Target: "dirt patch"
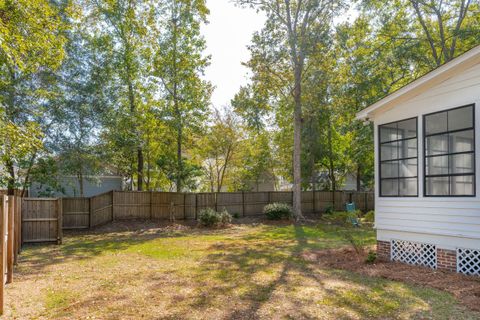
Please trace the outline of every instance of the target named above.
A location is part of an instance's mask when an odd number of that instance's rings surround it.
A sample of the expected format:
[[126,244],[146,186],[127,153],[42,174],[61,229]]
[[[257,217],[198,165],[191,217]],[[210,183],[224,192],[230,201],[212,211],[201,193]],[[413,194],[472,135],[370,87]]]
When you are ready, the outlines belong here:
[[377,262],[370,264],[365,263],[367,254],[358,254],[351,248],[329,250],[311,251],[303,254],[303,258],[309,261],[316,261],[320,266],[351,271],[372,277],[380,277],[391,280],[429,287],[445,291],[452,294],[464,305],[474,311],[480,311],[480,278],[444,271],[409,265],[401,263],[387,262]]

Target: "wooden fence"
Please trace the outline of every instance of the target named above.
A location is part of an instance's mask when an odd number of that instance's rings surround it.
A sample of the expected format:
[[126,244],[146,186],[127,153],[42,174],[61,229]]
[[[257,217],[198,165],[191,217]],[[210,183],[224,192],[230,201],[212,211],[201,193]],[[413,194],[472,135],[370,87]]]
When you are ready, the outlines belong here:
[[[265,205],[276,202],[292,203],[292,192],[241,192],[197,193],[146,192],[130,191],[112,191],[89,198],[63,198],[61,208],[63,215],[63,229],[85,229],[101,225],[115,220],[136,219],[145,219],[168,220],[173,217],[178,220],[196,220],[201,209],[210,208],[217,210],[227,209],[230,213],[243,217],[252,216],[261,216]],[[339,211],[344,210],[346,202],[355,202],[357,208],[363,211],[374,210],[374,197],[372,192],[344,192],[304,191],[302,195],[302,209],[305,214],[316,214],[324,212],[329,208]],[[42,207],[45,212],[41,217],[51,219],[50,227],[57,221],[58,217],[54,204],[58,199],[48,199],[52,202]],[[28,201],[41,203],[47,199],[32,199]],[[33,217],[40,218],[37,212]],[[54,232],[49,239],[53,241]],[[47,229],[46,223],[42,229]],[[39,209],[39,204],[35,207]]]
[[[45,242],[52,242],[61,243],[62,239],[63,199],[49,198],[22,198],[22,243]],[[76,226],[81,227],[81,216],[84,214],[74,210],[75,214],[67,214],[70,220],[70,224],[72,220],[80,222]],[[73,199],[69,198],[73,204],[68,204],[67,207],[77,211],[77,199]]]
[[[201,209],[210,208],[218,211],[225,209],[232,214],[242,217],[255,216],[261,216],[264,206],[270,203],[279,202],[292,204],[292,192],[253,192],[189,193],[149,192],[125,191],[111,191],[88,198],[22,198],[21,203],[22,230],[21,234],[23,243],[42,242],[52,242],[61,243],[64,229],[87,229],[116,220],[134,219],[177,220],[196,220]],[[318,214],[324,212],[329,208],[339,211],[344,210],[346,202],[355,202],[358,209],[365,211],[372,210],[374,206],[374,198],[373,193],[363,192],[344,192],[304,191],[302,195],[302,209],[305,214]]]
[[21,236],[22,229],[21,220],[21,211],[22,203],[20,197],[12,196],[0,195],[0,278],[0,315],[3,314],[4,298],[4,293],[5,285],[13,281],[13,266],[16,264],[18,255],[20,253],[22,237]]

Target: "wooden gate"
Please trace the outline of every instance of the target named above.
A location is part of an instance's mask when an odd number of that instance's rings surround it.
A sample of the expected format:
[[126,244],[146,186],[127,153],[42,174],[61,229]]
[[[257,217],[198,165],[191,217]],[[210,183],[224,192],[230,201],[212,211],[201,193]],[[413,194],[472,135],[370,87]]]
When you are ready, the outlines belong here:
[[62,199],[42,198],[24,198],[22,201],[22,237],[24,243],[41,242],[54,242],[61,243],[62,237]]

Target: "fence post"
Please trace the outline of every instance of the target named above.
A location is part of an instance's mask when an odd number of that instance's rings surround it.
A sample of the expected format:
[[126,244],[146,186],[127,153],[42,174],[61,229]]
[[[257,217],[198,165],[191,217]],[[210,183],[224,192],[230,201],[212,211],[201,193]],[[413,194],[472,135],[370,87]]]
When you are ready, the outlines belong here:
[[215,211],[218,211],[218,202],[217,197],[218,193],[214,193],[215,203]]
[[186,193],[183,193],[183,220],[186,220]]
[[14,248],[14,209],[15,201],[14,196],[8,196],[8,229],[7,234],[8,232],[7,245],[7,276],[6,283],[11,283],[13,279],[13,270],[14,258],[13,254]]
[[242,216],[245,217],[245,195],[243,190],[242,193]]
[[115,221],[115,205],[114,201],[115,197],[115,190],[112,190],[112,222]]
[[92,218],[93,212],[92,207],[93,209],[92,202],[92,198],[94,197],[90,197],[89,200],[89,219],[88,226],[90,230],[92,227]]
[[150,220],[152,220],[153,216],[153,191],[150,191]]
[[365,203],[365,210],[363,211],[367,212],[368,210],[368,193],[366,192],[364,193]]
[[312,191],[312,208],[313,206],[312,210],[313,212],[311,213],[315,214],[317,213],[316,208],[315,192],[315,188],[313,186]]
[[5,277],[5,254],[6,256],[5,248],[5,244],[6,222],[6,218],[8,215],[7,213],[8,209],[7,196],[2,195],[0,199],[2,204],[0,213],[1,217],[0,222],[0,253],[1,251],[0,258],[0,315],[3,315],[4,307],[4,299]]
[[58,228],[57,235],[58,233],[57,240],[57,244],[62,244],[63,236],[63,231],[62,227],[63,223],[63,203],[62,198],[58,198],[57,201],[57,230]]
[[194,211],[195,209],[194,213],[195,219],[196,220],[198,219],[197,214],[197,209],[198,211],[197,205],[198,207],[198,202],[197,198],[198,194],[196,192],[195,195],[195,206]]

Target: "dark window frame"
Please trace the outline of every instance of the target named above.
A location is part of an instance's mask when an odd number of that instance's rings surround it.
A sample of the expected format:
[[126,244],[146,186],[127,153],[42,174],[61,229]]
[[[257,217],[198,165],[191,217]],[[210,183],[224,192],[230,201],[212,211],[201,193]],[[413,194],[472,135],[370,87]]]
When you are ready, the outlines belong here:
[[[413,117],[409,118],[403,119],[400,120],[382,124],[377,126],[378,134],[378,161],[379,185],[378,183],[379,191],[379,197],[386,198],[414,198],[419,197],[419,165],[418,161],[419,157],[419,149],[418,141],[419,137],[418,133],[418,117]],[[417,149],[416,157],[406,157],[395,159],[386,160],[382,160],[381,153],[382,145],[390,143],[401,142],[411,140],[416,139],[416,151]],[[417,159],[417,172],[415,176],[407,177],[401,177],[399,173],[397,177],[382,178],[382,163],[406,160],[410,160],[411,159]],[[415,119],[415,127],[416,125],[415,133],[415,137],[404,138],[381,142],[381,128],[385,126],[406,121]],[[408,179],[416,179],[416,195],[400,195],[400,181]],[[382,180],[397,180],[398,186],[398,195],[383,195],[382,190]]]
[[[475,111],[476,103],[464,105],[423,115],[423,129],[422,127],[423,135],[423,196],[427,197],[468,198],[476,197],[476,145],[475,118],[476,114]],[[473,131],[473,150],[461,152],[450,152],[450,141],[448,141],[448,152],[444,154],[432,155],[427,155],[427,146],[426,142],[428,137],[443,135],[449,136],[452,133],[465,132],[467,131]],[[448,169],[450,172],[450,156],[455,155],[459,155],[463,154],[473,154],[473,173],[455,173],[441,174],[427,175],[427,159],[429,158],[446,156],[448,160]],[[460,129],[448,131],[448,112],[451,111],[468,107],[472,107],[472,126]],[[457,176],[465,177],[469,176],[473,177],[473,194],[469,195],[451,195],[451,177],[459,177]],[[447,115],[446,122],[447,120],[447,131],[439,132],[427,135],[426,132],[426,117],[440,113],[446,113]],[[444,177],[448,178],[448,195],[427,195],[427,178],[440,178]]]

